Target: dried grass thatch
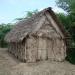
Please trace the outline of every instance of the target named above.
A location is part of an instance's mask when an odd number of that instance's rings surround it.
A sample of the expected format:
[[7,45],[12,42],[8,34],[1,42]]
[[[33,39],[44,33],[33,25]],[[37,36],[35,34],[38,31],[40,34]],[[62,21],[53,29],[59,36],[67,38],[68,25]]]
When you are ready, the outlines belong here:
[[23,20],[16,24],[16,26],[6,35],[5,40],[5,41],[10,42],[19,42],[23,40],[27,35],[35,33],[41,26],[41,24],[42,26],[45,20],[45,19],[44,15],[45,17],[48,12],[50,15],[56,23],[58,26],[60,30],[65,37],[67,37],[67,33],[66,33],[64,28],[62,24],[61,25],[61,21],[60,23],[58,19],[56,16],[53,11],[52,11],[50,7],[48,8],[47,8],[41,11],[34,15],[30,18],[26,20]]

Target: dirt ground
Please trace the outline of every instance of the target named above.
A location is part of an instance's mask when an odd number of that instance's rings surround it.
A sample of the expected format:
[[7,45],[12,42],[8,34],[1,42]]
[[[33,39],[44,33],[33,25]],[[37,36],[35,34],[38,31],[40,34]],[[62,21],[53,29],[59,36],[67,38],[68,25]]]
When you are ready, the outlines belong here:
[[7,49],[3,48],[0,48],[0,75],[75,75],[75,65],[73,65],[66,61],[62,62],[55,62],[48,60],[50,61],[41,61],[37,63],[25,63],[21,62],[18,60],[12,55],[7,52]]

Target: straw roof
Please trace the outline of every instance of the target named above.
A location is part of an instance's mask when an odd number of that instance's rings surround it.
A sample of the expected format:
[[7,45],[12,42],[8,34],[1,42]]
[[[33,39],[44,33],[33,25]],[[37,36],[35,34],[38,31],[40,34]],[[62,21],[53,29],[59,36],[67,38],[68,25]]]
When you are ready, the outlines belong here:
[[26,36],[35,32],[38,30],[39,30],[39,29],[41,26],[41,24],[42,26],[45,20],[45,17],[44,17],[46,13],[47,12],[51,13],[50,14],[57,24],[61,31],[64,35],[66,38],[67,34],[65,31],[64,27],[63,26],[54,13],[50,7],[48,8],[47,8],[41,11],[36,14],[35,14],[30,18],[26,20],[23,20],[17,23],[15,27],[5,36],[5,41],[10,42],[19,42],[23,40]]

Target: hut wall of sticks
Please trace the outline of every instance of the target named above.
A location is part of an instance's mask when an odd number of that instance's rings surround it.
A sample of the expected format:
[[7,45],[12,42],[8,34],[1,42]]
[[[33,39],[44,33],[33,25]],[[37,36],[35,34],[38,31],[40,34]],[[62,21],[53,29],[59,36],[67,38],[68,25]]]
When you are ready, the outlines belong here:
[[66,55],[66,48],[67,50],[66,39],[68,38],[68,34],[65,30],[63,26],[55,14],[50,7],[48,8],[47,8],[41,11],[36,14],[35,14],[30,18],[26,20],[23,20],[16,24],[16,26],[6,35],[5,40],[6,41],[9,43],[9,47],[8,48],[9,52],[15,56],[17,58],[25,62],[36,62],[42,60],[48,60],[63,61],[65,59]]

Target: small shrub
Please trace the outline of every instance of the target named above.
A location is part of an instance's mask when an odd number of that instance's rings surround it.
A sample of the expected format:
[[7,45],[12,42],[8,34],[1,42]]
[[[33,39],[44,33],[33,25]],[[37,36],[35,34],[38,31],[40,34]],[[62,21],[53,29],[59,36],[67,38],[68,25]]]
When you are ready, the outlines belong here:
[[75,48],[69,48],[68,52],[67,50],[67,55],[66,60],[73,64],[75,64]]

